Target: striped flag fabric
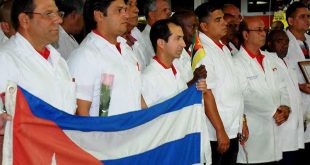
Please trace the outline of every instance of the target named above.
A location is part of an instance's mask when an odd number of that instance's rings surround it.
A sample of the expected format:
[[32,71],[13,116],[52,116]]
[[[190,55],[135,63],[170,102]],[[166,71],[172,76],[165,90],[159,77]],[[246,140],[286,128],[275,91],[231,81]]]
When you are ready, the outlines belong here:
[[139,165],[145,164],[152,165],[156,165],[160,164],[167,165],[177,164],[180,165],[199,164],[205,162],[210,163],[210,148],[205,121],[204,113],[201,107],[201,93],[193,86],[182,92],[176,96],[150,108],[113,116],[105,117],[87,117],[71,115],[57,109],[33,95],[26,90],[15,85],[7,88],[11,91],[6,93],[6,104],[8,113],[12,115],[13,120],[6,123],[5,131],[3,161],[3,165],[17,165],[21,164],[32,165],[48,165],[52,164],[67,165],[84,165],[88,164],[95,165],[99,164],[112,165],[120,165],[124,164]]
[[199,60],[203,59],[206,55],[205,51],[202,45],[200,40],[198,31],[196,31],[195,35],[194,35],[192,43],[193,43],[192,46],[191,53],[192,51],[191,59],[191,63],[192,71],[194,71],[196,67],[196,65],[201,61]]

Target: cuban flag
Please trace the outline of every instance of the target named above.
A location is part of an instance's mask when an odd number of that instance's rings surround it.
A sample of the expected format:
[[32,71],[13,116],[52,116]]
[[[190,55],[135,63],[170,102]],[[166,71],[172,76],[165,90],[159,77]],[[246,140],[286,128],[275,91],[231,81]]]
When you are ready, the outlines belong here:
[[164,102],[144,110],[140,110],[124,114],[107,117],[86,117],[71,115],[57,109],[20,87],[14,86],[10,86],[6,95],[6,105],[8,113],[12,115],[13,120],[6,123],[5,134],[3,160],[4,165],[80,165],[121,165],[125,164],[136,165],[183,165],[198,164],[206,162],[210,164],[211,160],[210,151],[210,146],[207,131],[205,124],[205,117],[201,103],[202,94],[193,86],[174,97]]

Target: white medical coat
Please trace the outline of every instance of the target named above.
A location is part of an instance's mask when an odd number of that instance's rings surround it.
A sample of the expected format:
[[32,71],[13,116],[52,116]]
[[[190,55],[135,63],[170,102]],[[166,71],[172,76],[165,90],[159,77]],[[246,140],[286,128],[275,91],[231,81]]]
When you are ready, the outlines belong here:
[[0,27],[0,48],[6,41],[10,40],[8,38],[4,33]]
[[108,112],[109,116],[124,113],[131,111],[138,110],[141,108],[141,73],[133,55],[128,52],[126,40],[120,37],[118,39],[121,45],[122,54],[120,54],[115,45],[112,44],[93,32],[90,32],[77,49],[73,51],[68,60],[68,63],[70,71],[77,84],[77,98],[83,100],[92,102],[90,110],[90,116],[99,116],[99,102],[100,98],[101,78],[102,74],[109,74],[114,75],[114,79],[111,90],[111,98]]
[[79,45],[76,40],[75,40],[73,36],[71,36],[67,33],[65,31],[62,27],[63,26],[59,26],[59,38],[58,42],[52,44],[58,51],[65,60],[67,60],[71,52],[79,46]]
[[41,99],[59,109],[71,114],[75,113],[76,108],[75,85],[72,81],[67,64],[57,51],[50,45],[46,46],[50,53],[48,60],[44,59],[23,36],[16,32],[16,35],[11,37],[5,46],[0,49],[0,93],[5,92],[8,80],[15,82],[20,86]]
[[[289,46],[287,56],[285,57],[285,61],[286,59],[288,65],[295,71],[298,77],[298,83],[300,83],[301,84],[306,82],[299,67],[297,62],[301,61],[305,61],[308,60],[309,62],[309,59],[305,59],[304,55],[297,40],[293,34],[288,30],[286,31],[290,41],[289,42]],[[301,92],[301,107],[304,112],[304,116],[306,116],[307,113],[310,113],[310,95],[305,93]],[[308,143],[310,142],[310,123],[307,124],[307,129],[305,133],[305,142]],[[306,34],[305,35],[307,44],[310,48],[310,36]]]
[[[243,102],[242,89],[240,85],[232,58],[231,54],[227,47],[225,46],[221,49],[206,35],[200,32],[199,34],[201,42],[205,50],[206,55],[200,62],[197,66],[201,64],[205,65],[207,72],[207,87],[212,90],[216,103],[218,111],[223,123],[225,130],[227,134],[230,139],[236,138],[238,133],[240,129],[240,122],[242,117],[243,111]],[[217,141],[216,132],[213,126],[209,120],[207,120],[208,127],[211,141]]]
[[149,61],[155,56],[155,52],[153,47],[151,43],[150,37],[150,33],[151,27],[149,24],[147,24],[142,32],[142,34],[146,47],[147,52],[146,56],[148,57]]
[[[257,61],[258,60],[251,58],[242,46],[239,52],[233,57],[235,65],[239,72],[238,76],[243,87],[244,103],[244,112],[247,117],[247,122],[250,134],[245,146],[248,153],[248,157],[249,163],[259,163],[277,161],[282,159],[282,151],[279,133],[279,128],[276,124],[273,116],[280,105],[285,105],[289,106],[289,100],[285,82],[281,80],[278,72],[277,65],[266,55],[263,61],[264,71],[261,66]],[[244,151],[240,145],[240,148],[237,159],[237,163],[246,163],[246,156]],[[266,54],[263,51],[262,54]]]
[[281,59],[274,53],[269,53],[268,56],[272,57],[272,58],[277,66],[277,70],[283,80],[285,81],[289,95],[291,112],[287,121],[281,125],[280,124],[279,130],[280,128],[281,145],[283,149],[283,151],[287,152],[288,151],[295,151],[301,148],[304,148],[304,133],[303,116],[303,112],[300,106],[301,96],[300,90],[299,89],[297,76],[295,71],[291,68],[287,66],[285,62]]
[[146,44],[144,41],[142,34],[139,30],[139,29],[135,27],[135,28],[132,29],[131,34],[137,41],[132,46],[133,53],[134,53],[137,58],[139,63],[141,66],[141,71],[143,71],[149,64],[151,59],[150,56],[147,55],[148,53],[147,49]]

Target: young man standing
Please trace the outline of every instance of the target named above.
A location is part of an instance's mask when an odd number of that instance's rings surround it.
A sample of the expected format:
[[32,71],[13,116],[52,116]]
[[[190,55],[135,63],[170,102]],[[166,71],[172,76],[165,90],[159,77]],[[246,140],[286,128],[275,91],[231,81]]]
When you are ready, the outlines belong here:
[[[289,26],[287,31],[286,31],[290,41],[289,44],[288,53],[285,58],[288,62],[288,65],[296,71],[298,78],[299,87],[301,91],[302,98],[301,105],[302,109],[304,109],[305,113],[305,120],[310,112],[310,84],[306,82],[298,65],[298,62],[303,61],[310,61],[310,36],[306,34],[306,32],[310,26],[309,17],[309,11],[307,7],[303,3],[299,2],[293,2],[288,8],[286,12],[286,16],[287,20]],[[310,158],[309,160],[310,150],[310,122],[306,125],[305,138],[305,160],[310,165]]]
[[208,89],[211,89],[215,99],[218,111],[218,114],[212,117],[208,116],[209,120],[207,121],[210,136],[212,155],[212,164],[232,165],[236,163],[239,144],[239,141],[237,136],[241,127],[242,129],[242,143],[244,143],[248,137],[248,133],[246,124],[246,120],[242,121],[243,111],[243,99],[241,87],[237,77],[237,75],[230,52],[227,47],[220,42],[220,40],[227,32],[226,22],[223,18],[224,14],[220,6],[213,3],[204,3],[197,8],[195,12],[199,19],[199,37],[207,55],[201,60],[201,64],[205,65],[208,74],[207,81]]
[[77,102],[78,106],[77,111],[77,115],[88,116],[99,116],[100,96],[102,86],[105,82],[105,80],[109,80],[110,84],[110,100],[108,110],[108,114],[109,116],[141,109],[141,87],[140,68],[138,64],[134,59],[132,53],[126,49],[126,40],[118,37],[127,31],[128,15],[126,12],[127,7],[123,0],[88,0],[85,2],[84,15],[84,19],[86,27],[90,32],[77,49],[73,51],[68,60],[69,67],[73,77],[77,85]]

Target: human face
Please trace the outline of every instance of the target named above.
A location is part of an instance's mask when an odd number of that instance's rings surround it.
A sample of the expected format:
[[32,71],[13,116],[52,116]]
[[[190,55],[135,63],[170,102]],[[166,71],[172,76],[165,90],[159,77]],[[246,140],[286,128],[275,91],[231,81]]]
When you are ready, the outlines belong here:
[[226,16],[224,16],[224,18],[227,23],[227,33],[225,37],[230,40],[232,40],[237,34],[236,27],[237,25],[233,17],[234,16],[228,15]]
[[123,0],[114,0],[110,5],[107,10],[107,16],[104,16],[103,21],[101,22],[103,26],[103,29],[108,33],[117,36],[124,34],[127,30],[128,19],[128,15],[126,11],[127,7]]
[[[32,17],[29,17],[29,23],[27,27],[25,29],[25,33],[29,34],[25,37],[33,43],[31,44],[35,44],[34,47],[39,46],[37,47],[45,46],[51,43],[58,41],[59,35],[59,26],[62,22],[62,18],[58,15],[58,9],[55,4],[54,0],[34,0],[34,4],[35,8],[32,13]],[[50,14],[48,13],[52,13],[50,17],[46,14]]]
[[127,3],[127,13],[129,18],[128,19],[128,23],[130,27],[134,27],[138,25],[138,16],[139,10],[137,6],[137,0],[129,0]]
[[72,33],[70,33],[74,35],[78,34],[83,30],[84,26],[84,22],[83,15],[81,14],[76,13],[75,18],[74,16],[73,23],[74,23],[72,27]]
[[216,10],[212,12],[206,20],[207,21],[203,21],[200,26],[204,26],[202,27],[203,33],[204,33],[213,40],[217,41],[221,39],[222,37],[226,35],[227,31],[227,24],[225,20],[223,19],[224,13],[221,11],[223,10]]
[[289,18],[288,21],[290,26],[297,31],[300,31],[301,33],[305,33],[309,27],[310,25],[309,20],[310,16],[309,11],[307,8],[298,8],[295,12],[294,16]]
[[182,28],[184,35],[184,40],[186,44],[187,47],[191,45],[192,44],[192,40],[195,33],[198,27],[198,20],[196,16],[192,15],[193,16],[184,17],[186,18],[182,19],[181,26],[182,24]]
[[155,15],[155,22],[159,20],[166,19],[170,17],[171,13],[171,9],[167,1],[165,0],[157,0],[156,3],[156,10],[154,11]]
[[265,44],[266,36],[266,28],[263,21],[261,19],[257,18],[252,18],[247,21],[248,29],[245,33],[246,36],[245,37],[246,41],[248,44],[253,46],[259,49],[260,48]]
[[278,32],[280,33],[275,34],[275,35],[272,41],[271,42],[271,47],[272,51],[275,51],[279,57],[279,58],[283,58],[286,57],[288,51],[289,39],[285,32],[283,31]]
[[224,13],[228,14],[234,17],[235,22],[239,23],[238,24],[238,27],[241,21],[242,21],[242,17],[240,13],[240,11],[236,6],[230,5],[232,6],[227,7],[224,9]]
[[170,37],[168,38],[168,42],[165,43],[163,48],[167,57],[167,58],[171,58],[172,60],[176,58],[179,58],[182,52],[184,47],[185,47],[185,43],[183,39],[184,35],[181,27],[171,23],[169,24],[168,25],[169,29],[171,33]]

